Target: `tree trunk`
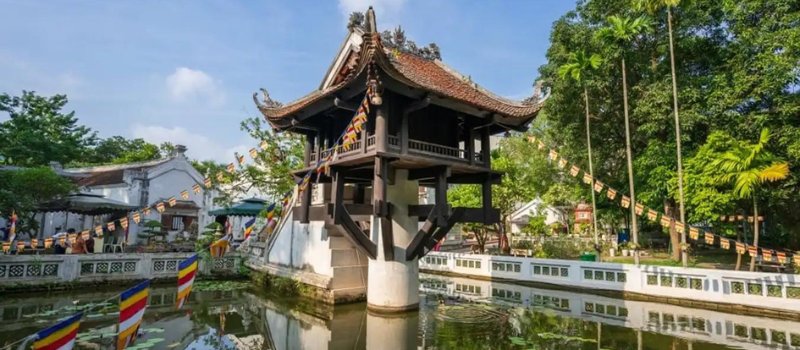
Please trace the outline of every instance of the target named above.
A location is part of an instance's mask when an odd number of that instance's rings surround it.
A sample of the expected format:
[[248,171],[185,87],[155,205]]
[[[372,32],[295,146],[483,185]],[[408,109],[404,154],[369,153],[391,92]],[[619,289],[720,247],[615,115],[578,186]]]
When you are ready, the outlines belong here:
[[[675,227],[675,222],[673,221],[669,228],[670,244],[672,248],[671,254],[670,254],[673,261],[681,261],[682,254],[681,253],[682,249],[681,238],[677,231]],[[664,200],[664,209],[665,215],[669,216],[674,218],[675,210],[675,205],[674,201],[670,200]]]
[[[753,216],[754,216],[753,220],[754,224],[753,245],[756,249],[756,253],[758,251],[759,241],[759,233],[760,227],[758,217],[758,209],[756,196],[757,195],[753,194]],[[750,272],[755,271],[756,256],[751,256],[750,267]]]
[[630,206],[631,224],[631,231],[632,241],[635,247],[634,252],[634,263],[638,266],[640,262],[639,255],[638,222],[635,211],[636,199],[635,195],[633,171],[631,142],[630,135],[630,125],[628,107],[626,72],[625,60],[623,56],[621,62],[623,91],[624,117],[625,125],[626,147],[627,162],[629,186],[631,202]]
[[[595,181],[593,169],[592,151],[591,140],[589,104],[588,97],[588,88],[584,86],[585,114],[586,131],[588,155],[589,172],[593,182]],[[600,259],[600,248],[597,224],[597,215],[596,198],[594,188],[594,182],[590,187],[591,198],[592,202],[592,220],[595,251],[599,254],[595,255],[598,262]]]
[[[667,5],[667,12],[668,16],[667,20],[669,36],[670,57],[673,98],[673,103],[675,124],[676,142],[677,164],[678,186],[678,197],[680,220],[682,223],[686,224],[685,217],[683,182],[682,156],[681,145],[681,130],[679,118],[677,86],[676,79],[675,63],[673,41],[672,24],[672,14],[671,7]],[[688,253],[680,248],[680,255],[683,267],[687,267],[688,263]],[[680,236],[680,241],[682,245],[686,243],[686,232],[688,225],[684,225],[685,229]]]

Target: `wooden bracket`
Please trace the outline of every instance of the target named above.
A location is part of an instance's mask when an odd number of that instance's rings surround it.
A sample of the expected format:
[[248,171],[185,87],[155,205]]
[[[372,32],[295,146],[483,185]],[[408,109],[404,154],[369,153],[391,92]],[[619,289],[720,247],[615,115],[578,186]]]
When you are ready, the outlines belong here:
[[431,236],[438,226],[436,225],[439,221],[437,219],[440,211],[437,204],[432,207],[422,228],[418,232],[406,248],[406,261],[410,261],[419,255],[425,244],[427,238]]
[[361,229],[352,219],[346,208],[342,205],[339,205],[339,207],[334,209],[335,214],[334,221],[359,249],[372,259],[375,259],[377,255],[377,246]]

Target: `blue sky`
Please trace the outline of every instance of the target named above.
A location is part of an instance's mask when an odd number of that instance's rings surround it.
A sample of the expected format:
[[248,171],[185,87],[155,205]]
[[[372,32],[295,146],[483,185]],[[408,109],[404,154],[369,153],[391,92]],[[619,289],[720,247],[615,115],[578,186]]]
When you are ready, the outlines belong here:
[[574,1],[383,0],[293,1],[46,1],[0,0],[0,92],[16,95],[24,89],[46,94],[66,93],[70,100],[68,110],[75,110],[80,122],[98,131],[101,136],[141,137],[153,143],[168,141],[185,144],[193,158],[231,161],[234,150],[245,151],[257,143],[239,130],[239,122],[249,116],[258,116],[250,95],[263,86],[278,101],[289,102],[316,88],[345,36],[347,14],[374,4],[380,30],[402,25],[408,37],[422,45],[435,41],[441,49],[443,61],[483,86],[503,96],[519,99],[531,94],[538,67],[544,62],[552,22],[574,7]]

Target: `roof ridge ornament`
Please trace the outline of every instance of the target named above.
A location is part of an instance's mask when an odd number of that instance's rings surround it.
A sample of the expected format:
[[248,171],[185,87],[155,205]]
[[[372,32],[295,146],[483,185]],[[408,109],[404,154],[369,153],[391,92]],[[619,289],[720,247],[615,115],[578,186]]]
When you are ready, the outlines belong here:
[[[534,87],[533,94],[529,97],[523,100],[521,104],[528,105],[535,105],[542,104],[546,99],[550,97],[550,88],[544,86],[542,80],[536,80],[533,86]],[[547,92],[543,92],[544,89]]]
[[375,15],[375,13],[372,6],[369,6],[369,7],[366,14],[366,22],[364,26],[366,28],[364,28],[367,33],[378,33]]
[[263,88],[258,89],[262,92],[263,96],[263,102],[258,100],[258,92],[253,93],[253,100],[255,104],[256,104],[258,108],[279,108],[283,106],[281,102],[274,100],[271,98],[267,90]]

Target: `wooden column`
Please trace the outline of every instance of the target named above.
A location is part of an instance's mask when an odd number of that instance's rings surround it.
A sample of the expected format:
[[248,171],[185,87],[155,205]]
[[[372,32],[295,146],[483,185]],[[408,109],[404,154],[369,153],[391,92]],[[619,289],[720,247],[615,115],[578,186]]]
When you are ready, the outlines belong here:
[[309,132],[306,136],[306,143],[304,153],[304,163],[308,166],[312,165],[311,164],[311,155],[314,150],[314,146],[315,142],[314,143],[315,136],[313,133]]
[[475,135],[474,131],[471,127],[467,127],[467,138],[465,143],[465,147],[467,154],[468,160],[470,165],[475,165],[475,160],[474,153]]
[[376,152],[380,153],[387,151],[388,125],[387,123],[386,100],[382,105],[378,106],[376,111],[375,130],[375,140]]
[[332,181],[331,188],[331,202],[333,205],[333,219],[335,224],[341,224],[340,216],[343,206],[344,180],[342,172],[334,169],[332,169],[331,172]]
[[401,154],[408,154],[409,126],[409,113],[403,113],[401,117],[400,135],[399,139],[401,151]]
[[306,188],[301,194],[301,203],[300,212],[298,220],[301,223],[309,223],[311,199],[311,192],[313,187],[312,183],[309,183]]
[[437,226],[445,226],[447,223],[447,219],[449,216],[449,206],[447,202],[447,178],[449,175],[450,169],[447,167],[443,167],[437,175],[435,179],[435,203],[439,208],[439,212],[437,218]]
[[483,218],[485,224],[490,224],[490,220],[491,216],[490,212],[492,208],[492,201],[491,182],[489,174],[487,174],[486,179],[482,185],[482,200]]
[[482,159],[484,164],[486,168],[491,168],[491,158],[490,141],[489,126],[481,129],[481,149]]
[[385,159],[375,156],[373,188],[373,215],[380,217],[385,217],[388,213],[388,206],[386,202],[386,193],[388,165]]

